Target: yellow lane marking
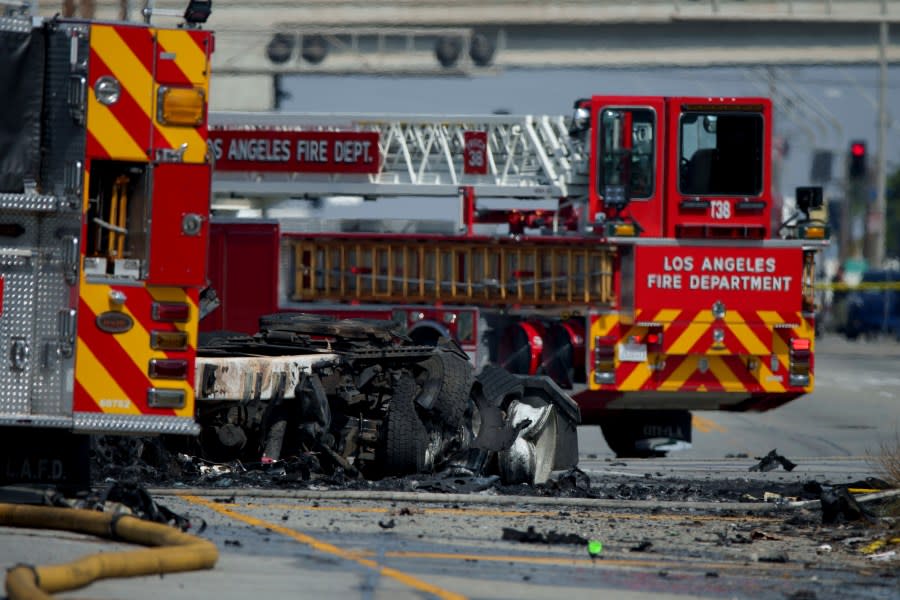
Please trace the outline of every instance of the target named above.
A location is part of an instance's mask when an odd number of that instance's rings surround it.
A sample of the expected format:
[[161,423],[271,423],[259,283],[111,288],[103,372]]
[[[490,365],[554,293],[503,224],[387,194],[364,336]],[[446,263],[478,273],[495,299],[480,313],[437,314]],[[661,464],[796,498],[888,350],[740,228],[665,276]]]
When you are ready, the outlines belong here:
[[[603,511],[586,511],[573,509],[566,512],[575,513],[581,518],[596,518],[653,521],[749,521],[767,521],[778,520],[774,517],[741,515],[737,516],[699,515],[652,515],[632,513],[619,513]],[[427,508],[415,510],[410,516],[418,514],[441,516],[529,517],[560,517],[559,511],[523,511],[488,509],[460,509]],[[242,507],[251,508],[262,508],[274,510],[319,511],[326,512],[387,514],[398,510],[396,508],[343,506],[317,506],[279,503],[275,504],[247,503]]]
[[270,522],[239,513],[226,506],[220,505],[200,497],[185,494],[180,496],[183,500],[202,506],[226,516],[258,528],[267,529],[293,539],[318,551],[351,561],[375,571],[381,575],[399,582],[419,591],[431,594],[443,600],[466,600],[466,596],[440,588],[396,569],[381,565],[375,561],[363,558],[356,553],[348,551],[295,530]]
[[710,419],[694,414],[692,417],[692,426],[703,433],[708,433],[714,431],[722,433],[727,433],[728,429],[722,426]]

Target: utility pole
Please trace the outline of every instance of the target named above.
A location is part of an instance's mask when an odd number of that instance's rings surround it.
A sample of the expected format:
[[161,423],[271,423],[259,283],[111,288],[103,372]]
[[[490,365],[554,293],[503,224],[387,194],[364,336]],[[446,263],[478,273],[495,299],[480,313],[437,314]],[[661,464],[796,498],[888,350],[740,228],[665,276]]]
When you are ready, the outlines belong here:
[[[872,214],[867,224],[872,228],[871,235],[873,246],[870,258],[872,268],[881,268],[885,255],[886,223],[886,140],[888,124],[886,92],[887,84],[887,51],[889,27],[886,19],[880,22],[879,63],[879,98],[876,170],[875,176],[876,196]],[[882,3],[882,14],[886,10],[886,6]]]

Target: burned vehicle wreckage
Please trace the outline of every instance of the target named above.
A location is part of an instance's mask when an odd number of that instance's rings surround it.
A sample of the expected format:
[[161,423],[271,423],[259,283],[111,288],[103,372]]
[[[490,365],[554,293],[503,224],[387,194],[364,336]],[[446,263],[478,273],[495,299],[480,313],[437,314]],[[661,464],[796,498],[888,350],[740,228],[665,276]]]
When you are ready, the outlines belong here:
[[570,469],[578,463],[577,424],[581,421],[577,404],[548,378],[517,376],[492,365],[477,374],[467,355],[453,342],[442,340],[436,345],[414,345],[392,322],[283,313],[263,317],[256,335],[201,334],[196,367],[197,417],[202,430],[198,439],[202,457],[216,461],[241,460],[269,463],[300,454],[316,454],[323,469],[339,469],[369,479],[454,469],[474,474],[497,474],[505,483],[544,483],[553,470]]

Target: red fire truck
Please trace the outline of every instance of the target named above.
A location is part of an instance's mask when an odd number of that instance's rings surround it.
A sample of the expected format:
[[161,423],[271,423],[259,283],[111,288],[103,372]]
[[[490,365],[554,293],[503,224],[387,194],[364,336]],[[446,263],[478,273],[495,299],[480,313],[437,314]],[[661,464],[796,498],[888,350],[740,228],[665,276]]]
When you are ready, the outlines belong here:
[[578,401],[583,423],[600,424],[611,448],[620,455],[654,455],[690,444],[690,410],[765,411],[813,390],[815,254],[827,237],[824,224],[808,216],[821,202],[820,188],[798,188],[798,213],[783,222],[780,196],[772,191],[772,106],[766,98],[652,97],[596,96],[576,101],[573,116],[433,116],[211,113],[214,204],[237,198],[261,208],[277,198],[371,197],[458,197],[459,217],[450,224],[414,216],[403,220],[213,219],[209,274],[223,306],[200,325],[207,330],[256,331],[259,315],[283,311],[391,319],[402,326],[417,344],[435,343],[441,336],[456,339],[478,368],[495,363],[516,374],[546,374]]
[[87,433],[156,434],[197,432],[193,378],[201,289],[205,286],[211,165],[207,152],[207,103],[213,35],[199,28],[208,15],[209,2],[191,2],[179,26],[32,18],[27,9],[8,8],[0,20],[0,39],[4,48],[0,77],[4,93],[0,141],[0,301],[0,481],[38,481],[81,485],[87,480]]

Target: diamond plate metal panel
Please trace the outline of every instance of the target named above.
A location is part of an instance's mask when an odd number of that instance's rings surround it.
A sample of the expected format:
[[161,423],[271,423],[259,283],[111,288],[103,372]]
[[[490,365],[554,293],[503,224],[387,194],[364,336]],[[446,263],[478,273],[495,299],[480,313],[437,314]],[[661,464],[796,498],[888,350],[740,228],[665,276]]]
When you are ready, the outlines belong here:
[[125,415],[104,414],[96,413],[74,413],[74,430],[82,432],[117,433],[149,433],[195,435],[199,434],[200,428],[192,418]]
[[0,195],[0,211],[39,212],[51,212],[57,210],[58,204],[58,199],[54,196],[34,194],[23,194],[5,193]]
[[[0,317],[0,413],[30,414],[31,365],[34,346],[34,294],[36,274],[36,256],[33,250],[34,244],[25,245],[20,237],[21,245],[14,247],[8,246],[0,247],[0,276],[3,280],[3,299]],[[23,218],[16,221],[24,225],[26,232],[22,237],[36,237],[37,218]],[[14,348],[20,349],[20,360],[18,364],[14,363],[12,353]]]
[[74,369],[74,348],[63,338],[61,314],[77,308],[71,295],[72,287],[64,277],[72,268],[70,261],[77,261],[78,255],[73,243],[80,233],[80,213],[69,213],[42,217],[39,223],[39,246],[42,250],[35,276],[34,305],[34,359],[31,364],[32,378],[31,396],[33,413],[43,415],[71,415],[73,389],[72,384]]
[[32,19],[28,16],[0,16],[0,31],[20,33],[29,33],[32,29]]
[[3,280],[3,297],[0,306],[0,413],[51,418],[72,416],[72,376],[74,364],[71,348],[61,339],[60,312],[75,309],[72,288],[66,280],[66,272],[73,270],[77,256],[73,240],[80,234],[80,214],[75,212],[52,214],[9,215],[3,223],[20,226],[22,234],[16,237],[5,238],[6,244],[0,247],[0,276]]
[[40,427],[65,428],[71,428],[73,423],[72,418],[58,417],[45,417],[32,415],[0,414],[0,426],[17,426]]

